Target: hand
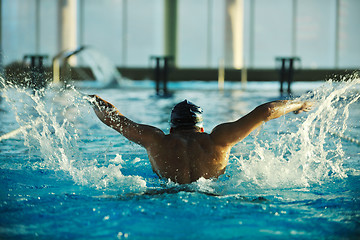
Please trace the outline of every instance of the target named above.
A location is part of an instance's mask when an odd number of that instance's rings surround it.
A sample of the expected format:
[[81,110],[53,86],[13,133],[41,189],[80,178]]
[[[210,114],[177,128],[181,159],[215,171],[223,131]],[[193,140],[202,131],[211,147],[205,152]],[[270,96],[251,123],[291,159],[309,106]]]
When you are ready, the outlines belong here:
[[313,105],[314,105],[314,102],[310,102],[306,101],[308,102],[303,102],[302,106],[297,110],[293,112],[296,114],[298,114],[302,112],[307,112],[311,110]]
[[90,103],[92,103],[94,108],[101,111],[103,110],[107,110],[115,108],[112,104],[104,100],[98,96],[96,95],[88,95],[90,99]]
[[94,95],[88,95],[87,99],[90,103],[94,105],[101,106],[104,101],[104,100],[99,97],[100,96]]
[[83,98],[84,99],[89,102],[89,103],[93,105],[96,101],[96,99],[97,95],[84,95]]

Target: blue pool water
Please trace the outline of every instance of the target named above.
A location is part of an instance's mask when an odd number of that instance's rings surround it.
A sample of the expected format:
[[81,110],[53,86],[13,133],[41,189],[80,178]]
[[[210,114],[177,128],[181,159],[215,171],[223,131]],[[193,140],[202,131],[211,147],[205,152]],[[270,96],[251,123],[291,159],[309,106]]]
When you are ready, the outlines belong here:
[[[0,141],[0,239],[357,239],[360,235],[360,146],[357,142],[360,138],[360,81],[356,76],[345,82],[295,83],[293,91],[303,99],[310,99],[317,102],[312,112],[297,115],[291,114],[267,123],[233,148],[226,173],[217,180],[201,179],[195,183],[183,186],[164,180],[159,180],[153,172],[144,149],[130,142],[98,120],[80,93],[74,88],[62,90],[55,86],[48,88],[42,97],[29,91],[7,86],[2,89],[0,107],[0,136],[22,127],[21,133]],[[216,83],[180,82],[169,86],[175,93],[169,98],[157,98],[148,83],[137,83],[144,85],[113,89],[80,88],[82,92],[96,94],[111,102],[124,114],[135,121],[156,126],[168,133],[169,112],[174,104],[186,98],[201,106],[204,111],[204,127],[207,132],[220,123],[237,119],[262,103],[280,98],[277,83],[249,83],[246,91],[241,90],[240,83],[226,83],[224,91],[218,91]]]

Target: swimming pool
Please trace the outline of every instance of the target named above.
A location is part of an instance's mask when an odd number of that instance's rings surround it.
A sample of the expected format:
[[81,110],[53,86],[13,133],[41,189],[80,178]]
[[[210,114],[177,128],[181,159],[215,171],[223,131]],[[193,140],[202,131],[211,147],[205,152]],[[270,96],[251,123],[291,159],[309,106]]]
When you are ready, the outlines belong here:
[[[226,173],[217,180],[200,179],[197,183],[183,186],[164,180],[159,180],[152,171],[145,150],[127,140],[100,122],[80,94],[73,87],[63,91],[55,86],[50,88],[41,96],[29,91],[7,86],[2,89],[0,136],[22,126],[22,133],[0,141],[0,239],[240,239],[284,239],[355,238],[360,235],[360,147],[358,143],[360,130],[359,78],[344,82],[297,83],[292,87],[300,99],[311,99],[317,103],[314,111],[298,115],[290,114],[267,123],[233,148]],[[180,82],[170,84],[169,88],[175,91],[172,97],[158,98],[145,82],[142,87],[107,89],[80,88],[83,92],[96,94],[111,102],[124,114],[132,120],[156,126],[168,133],[169,127],[168,121],[171,109],[176,103],[186,98],[204,108],[204,127],[207,132],[221,122],[234,120],[245,114],[261,103],[279,98],[277,83],[249,83],[245,92],[239,83],[226,83],[224,91],[218,91],[216,83]]]

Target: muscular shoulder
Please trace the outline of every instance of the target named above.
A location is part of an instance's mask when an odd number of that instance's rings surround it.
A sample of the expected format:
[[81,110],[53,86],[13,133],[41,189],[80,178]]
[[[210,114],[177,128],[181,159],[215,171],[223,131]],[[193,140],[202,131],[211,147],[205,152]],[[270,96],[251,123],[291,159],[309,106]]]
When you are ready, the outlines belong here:
[[173,133],[165,135],[163,137],[153,141],[153,142],[146,148],[152,152],[170,153],[173,151],[179,152],[180,151],[184,151],[190,153],[202,153],[204,154],[216,151],[220,151],[227,150],[222,147],[216,144],[213,140],[209,134],[205,133],[195,132],[185,133]]
[[169,143],[184,144],[208,144],[212,144],[211,141],[210,135],[206,133],[194,132],[195,133],[169,134],[164,137],[164,141]]
[[174,150],[179,151],[179,150],[188,152],[188,154],[193,155],[197,155],[201,154],[208,155],[215,151],[219,151],[218,147],[211,138],[209,134],[205,133],[192,133],[190,134],[169,134],[164,137],[162,146],[166,148],[166,151]]

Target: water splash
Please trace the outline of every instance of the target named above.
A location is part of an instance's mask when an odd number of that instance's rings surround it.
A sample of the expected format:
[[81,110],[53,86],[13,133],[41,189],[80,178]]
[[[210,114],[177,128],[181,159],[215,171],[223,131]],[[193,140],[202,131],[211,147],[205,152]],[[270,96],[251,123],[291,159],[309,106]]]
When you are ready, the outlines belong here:
[[[256,138],[254,143],[245,145],[249,154],[239,155],[235,154],[232,158],[226,173],[219,181],[214,181],[202,179],[193,184],[196,190],[213,193],[222,192],[228,192],[262,188],[306,187],[338,178],[343,178],[347,177],[347,170],[343,167],[344,155],[342,138],[337,137],[349,135],[347,128],[347,121],[350,115],[350,106],[357,104],[360,97],[359,91],[360,80],[357,76],[349,80],[340,82],[328,81],[321,87],[310,93],[301,96],[298,100],[307,100],[316,102],[314,110],[308,113],[294,116],[288,115],[281,119],[272,121],[265,124],[264,128]],[[82,131],[88,128],[80,124],[87,124],[83,119],[91,113],[87,102],[83,98],[74,88],[63,90],[49,88],[45,91],[34,92],[8,84],[1,78],[3,86],[2,95],[11,107],[19,126],[35,126],[21,129],[24,139],[24,144],[40,155],[40,160],[30,162],[31,167],[43,168],[66,172],[73,180],[77,184],[89,186],[99,189],[116,190],[120,192],[141,192],[146,190],[148,185],[161,185],[160,181],[153,183],[148,179],[135,175],[123,175],[123,169],[124,163],[120,155],[104,161],[94,158],[89,159],[82,150],[86,144],[82,142],[87,133]],[[265,129],[281,122],[277,130]]]
[[[360,97],[360,78],[355,74],[342,82],[327,81],[324,85],[312,92],[299,97],[298,100],[305,101],[313,101],[315,105],[312,112],[295,116],[285,116],[281,120],[275,120],[283,122],[275,134],[271,134],[270,139],[264,132],[272,129],[264,128],[256,139],[253,149],[248,156],[233,156],[233,163],[228,172],[232,177],[225,183],[237,188],[249,189],[249,187],[264,188],[305,187],[347,177],[347,170],[343,166],[345,155],[343,148],[343,139],[353,139],[347,136],[347,123],[349,116],[349,109],[352,104],[357,103]],[[265,124],[272,126],[270,122]]]
[[86,49],[77,55],[79,61],[84,63],[89,66],[95,78],[97,83],[96,87],[114,87],[121,86],[126,80],[122,78],[121,74],[119,72],[116,68],[115,64],[97,50],[91,47],[86,47]]
[[124,176],[121,171],[123,163],[120,155],[108,160],[106,163],[99,163],[97,159],[88,159],[83,155],[81,150],[84,144],[81,138],[82,131],[79,125],[90,113],[89,105],[82,95],[73,88],[65,90],[54,89],[50,88],[45,90],[37,91],[31,91],[11,84],[5,83],[5,80],[0,78],[0,82],[4,87],[1,94],[11,107],[13,113],[23,135],[24,143],[34,155],[29,157],[35,157],[39,151],[40,160],[35,162],[24,162],[22,166],[30,165],[31,168],[50,169],[56,171],[64,171],[71,177],[76,184],[92,186],[98,189],[116,190],[125,192],[130,191],[143,191],[146,187],[146,183],[141,176]]

